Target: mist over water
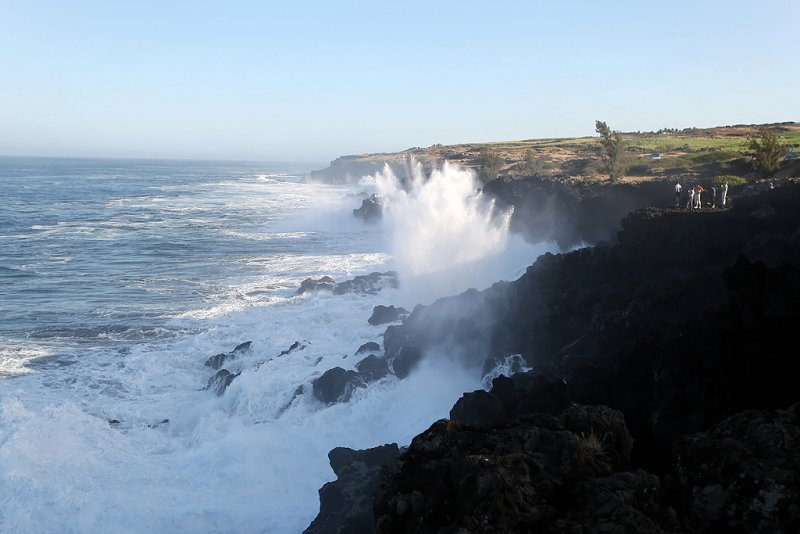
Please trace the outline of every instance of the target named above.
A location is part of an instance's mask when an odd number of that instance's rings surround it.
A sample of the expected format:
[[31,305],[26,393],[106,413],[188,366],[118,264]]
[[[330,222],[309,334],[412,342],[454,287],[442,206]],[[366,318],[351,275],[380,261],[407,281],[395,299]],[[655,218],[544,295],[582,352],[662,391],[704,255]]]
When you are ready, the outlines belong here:
[[[372,179],[388,203],[384,225],[368,227],[353,219],[354,189],[306,184],[293,174],[267,173],[251,168],[193,168],[190,176],[171,165],[144,168],[88,163],[64,179],[46,165],[23,180],[15,169],[0,175],[15,212],[0,211],[6,230],[0,233],[0,262],[3,287],[5,322],[0,319],[0,415],[0,532],[248,532],[300,533],[318,512],[318,487],[334,478],[326,455],[332,447],[366,448],[389,442],[405,443],[447,413],[462,392],[481,388],[480,369],[466,368],[448,353],[430,354],[406,381],[389,376],[358,391],[350,402],[325,406],[310,393],[313,380],[334,366],[353,369],[360,358],[354,351],[367,340],[381,343],[385,327],[366,323],[376,304],[406,305],[514,277],[549,246],[527,244],[508,235],[508,214],[498,213],[479,195],[471,172],[447,164],[426,180],[420,172],[405,189],[386,173]],[[401,287],[372,295],[294,294],[303,278],[330,275],[338,281],[394,267],[401,271]],[[243,341],[253,341],[252,350],[225,365],[232,372],[242,372],[221,397],[204,388],[214,371],[203,365],[208,356],[229,351]],[[306,348],[281,357],[277,355],[296,341],[307,341]],[[73,200],[65,194],[81,188]]]
[[494,201],[483,196],[475,171],[447,162],[426,176],[420,163],[411,161],[410,178],[404,183],[399,180],[388,165],[373,178],[376,190],[384,204],[384,224],[395,264],[406,292],[412,300],[429,302],[434,298],[457,293],[472,287],[482,289],[500,279],[513,279],[540,254],[553,248],[552,244],[533,245],[508,232],[512,211],[501,211],[495,208]]

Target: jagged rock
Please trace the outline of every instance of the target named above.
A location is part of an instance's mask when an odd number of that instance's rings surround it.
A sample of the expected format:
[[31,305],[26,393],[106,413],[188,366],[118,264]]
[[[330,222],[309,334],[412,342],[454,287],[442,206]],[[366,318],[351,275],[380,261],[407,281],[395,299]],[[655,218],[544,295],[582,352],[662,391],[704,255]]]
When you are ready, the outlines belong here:
[[395,375],[401,379],[406,378],[422,358],[422,354],[420,350],[414,347],[403,347],[398,354],[392,361],[392,368]]
[[325,372],[318,378],[313,381],[313,392],[316,398],[325,403],[331,403],[348,401],[356,387],[363,387],[363,381],[357,372],[337,367],[335,367]]
[[484,194],[496,201],[497,208],[504,210],[513,207],[511,222],[512,230],[525,236],[532,242],[555,241],[566,250],[585,243],[591,244],[612,239],[619,226],[619,220],[630,211],[647,206],[669,207],[674,199],[664,192],[670,190],[669,185],[656,181],[639,184],[594,184],[590,187],[557,177],[534,176],[517,179],[497,179],[486,184],[483,189]]
[[214,376],[209,379],[207,387],[204,389],[209,389],[213,391],[218,395],[221,396],[232,382],[241,373],[236,373],[234,374],[225,369],[220,369]]
[[238,345],[234,348],[233,353],[240,353],[245,352],[250,350],[252,343],[252,341],[247,341]]
[[349,533],[368,534],[374,531],[374,516],[372,508],[372,499],[378,489],[382,467],[399,456],[399,450],[396,444],[389,444],[360,451],[338,447],[329,452],[330,463],[337,477],[336,481],[327,483],[319,490],[320,500],[320,512],[311,524],[303,534],[334,534]]
[[220,353],[207,359],[204,365],[216,369],[220,369],[227,361],[232,360],[249,351],[253,341],[248,341],[237,345],[230,353]]
[[361,206],[358,208],[353,210],[353,215],[357,218],[365,222],[373,222],[378,221],[382,218],[383,206],[381,199],[375,193],[369,197],[363,200]]
[[[384,336],[385,353],[399,377],[402,373],[402,353],[412,347],[418,358],[429,346],[448,345],[470,365],[481,365],[488,354],[521,354],[532,371],[494,378],[491,391],[469,396],[453,411],[454,419],[478,418],[480,429],[453,421],[437,423],[413,441],[408,453],[388,468],[375,505],[378,532],[526,532],[797,531],[797,406],[780,416],[768,411],[728,418],[747,409],[778,410],[799,402],[800,358],[795,357],[800,333],[800,186],[789,186],[757,196],[739,196],[731,209],[697,212],[651,209],[634,212],[625,217],[616,244],[542,256],[517,281],[498,283],[483,292],[471,291],[416,308],[402,324],[388,327]],[[621,417],[569,406],[603,404],[624,413],[626,432],[622,432]],[[507,420],[494,417],[499,400]],[[666,504],[681,510],[682,525]]]
[[389,368],[387,360],[371,354],[356,364],[359,376],[363,379],[364,382],[372,382],[380,379],[389,374]]
[[318,279],[308,278],[302,281],[299,289],[296,294],[300,295],[308,292],[326,290],[333,290],[335,286],[335,280],[328,276],[324,276]]
[[477,428],[491,428],[507,421],[508,415],[505,410],[501,399],[492,394],[482,390],[478,390],[470,393],[465,393],[456,403],[450,411],[450,418],[462,425]]
[[518,354],[502,357],[496,356],[491,358],[487,358],[484,364],[481,376],[483,381],[491,380],[502,374],[506,376],[510,376],[515,373],[522,372],[526,365],[524,358]]
[[[435,345],[451,345],[453,354],[463,355],[467,364],[483,363],[486,354],[521,354],[529,366],[555,369],[546,376],[526,375],[507,383],[504,395],[492,389],[510,415],[542,411],[552,413],[571,403],[608,405],[626,412],[628,427],[638,446],[633,453],[638,465],[660,475],[669,468],[669,448],[676,435],[700,431],[728,416],[751,407],[777,408],[799,400],[795,377],[800,375],[800,359],[788,356],[786,347],[800,347],[800,241],[793,238],[800,226],[800,186],[786,186],[778,193],[738,198],[734,208],[705,213],[650,209],[631,213],[623,221],[618,243],[559,255],[544,254],[519,279],[416,307],[403,324],[387,327],[383,348],[390,359],[407,345],[424,350]],[[757,220],[749,215],[764,203],[771,207],[771,217]],[[747,259],[737,259],[747,250]]]
[[398,321],[407,316],[409,312],[401,307],[377,305],[373,308],[373,312],[368,321],[368,323],[374,326]]
[[278,356],[279,357],[287,355],[297,350],[303,350],[311,343],[305,340],[302,342],[296,341],[287,349],[282,351]]
[[386,467],[374,505],[377,533],[446,532],[515,533],[530,532],[671,532],[679,530],[674,512],[660,504],[660,485],[658,477],[641,471],[618,471],[616,466],[625,464],[624,449],[613,444],[630,442],[622,414],[603,407],[581,407],[562,416],[532,415],[490,430],[465,427],[450,421],[440,421],[415,438],[400,460]]
[[705,432],[678,438],[675,449],[676,472],[680,481],[682,498],[691,529],[711,532],[753,533],[800,532],[800,432],[800,403],[786,410],[766,411],[754,410],[746,411],[726,419]]
[[376,352],[380,351],[380,345],[375,342],[368,342],[361,345],[356,351],[356,355],[368,352]]
[[347,293],[368,294],[376,294],[380,291],[387,288],[398,288],[397,273],[393,271],[382,272],[374,272],[367,275],[357,276],[350,280],[337,284],[333,289],[333,293],[338,295]]
[[228,358],[230,353],[220,353],[208,358],[204,365],[210,367],[214,369],[220,369]]

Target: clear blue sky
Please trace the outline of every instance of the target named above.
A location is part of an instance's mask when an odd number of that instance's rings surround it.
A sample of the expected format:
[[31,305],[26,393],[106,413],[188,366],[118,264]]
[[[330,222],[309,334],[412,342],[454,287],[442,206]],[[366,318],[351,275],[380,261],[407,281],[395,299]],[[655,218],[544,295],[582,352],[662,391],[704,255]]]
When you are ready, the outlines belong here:
[[728,1],[483,1],[361,1],[132,1],[0,0],[0,154],[324,161],[342,154],[397,150],[433,144],[593,134],[595,118],[606,121],[615,130],[634,130],[800,120],[800,0]]

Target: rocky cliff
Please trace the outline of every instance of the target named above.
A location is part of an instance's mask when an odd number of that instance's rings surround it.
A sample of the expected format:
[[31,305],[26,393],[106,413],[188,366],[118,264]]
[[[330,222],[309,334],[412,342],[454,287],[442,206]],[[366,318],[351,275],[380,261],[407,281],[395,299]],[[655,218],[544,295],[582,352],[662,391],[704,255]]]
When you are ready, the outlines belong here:
[[627,215],[614,244],[541,257],[519,280],[440,300],[428,307],[417,307],[401,325],[387,328],[384,346],[388,362],[410,351],[425,358],[429,347],[447,345],[477,364],[488,358],[520,354],[534,370],[494,379],[491,390],[468,393],[453,406],[449,421],[438,422],[414,440],[408,451],[386,466],[374,506],[377,532],[792,532],[800,530],[800,456],[797,452],[800,358],[800,188],[788,185],[738,200],[730,210],[692,211],[648,208]]

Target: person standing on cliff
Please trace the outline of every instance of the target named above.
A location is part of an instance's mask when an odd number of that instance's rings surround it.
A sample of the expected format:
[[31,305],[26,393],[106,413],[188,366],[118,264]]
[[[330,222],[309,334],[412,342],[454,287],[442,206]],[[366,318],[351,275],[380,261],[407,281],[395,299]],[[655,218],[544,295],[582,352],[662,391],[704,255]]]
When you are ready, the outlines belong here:
[[676,182],[675,189],[675,208],[678,208],[680,204],[680,196],[682,188],[682,187],[679,182]]
[[689,188],[688,196],[688,200],[686,205],[686,209],[691,209],[689,208],[693,207],[694,202],[694,198],[695,192],[693,188]]
[[723,183],[721,190],[721,206],[723,209],[726,205],[726,201],[728,189],[728,185],[727,181]]
[[695,186],[694,191],[694,207],[698,209],[702,209],[701,200],[701,193],[705,190],[699,184]]

